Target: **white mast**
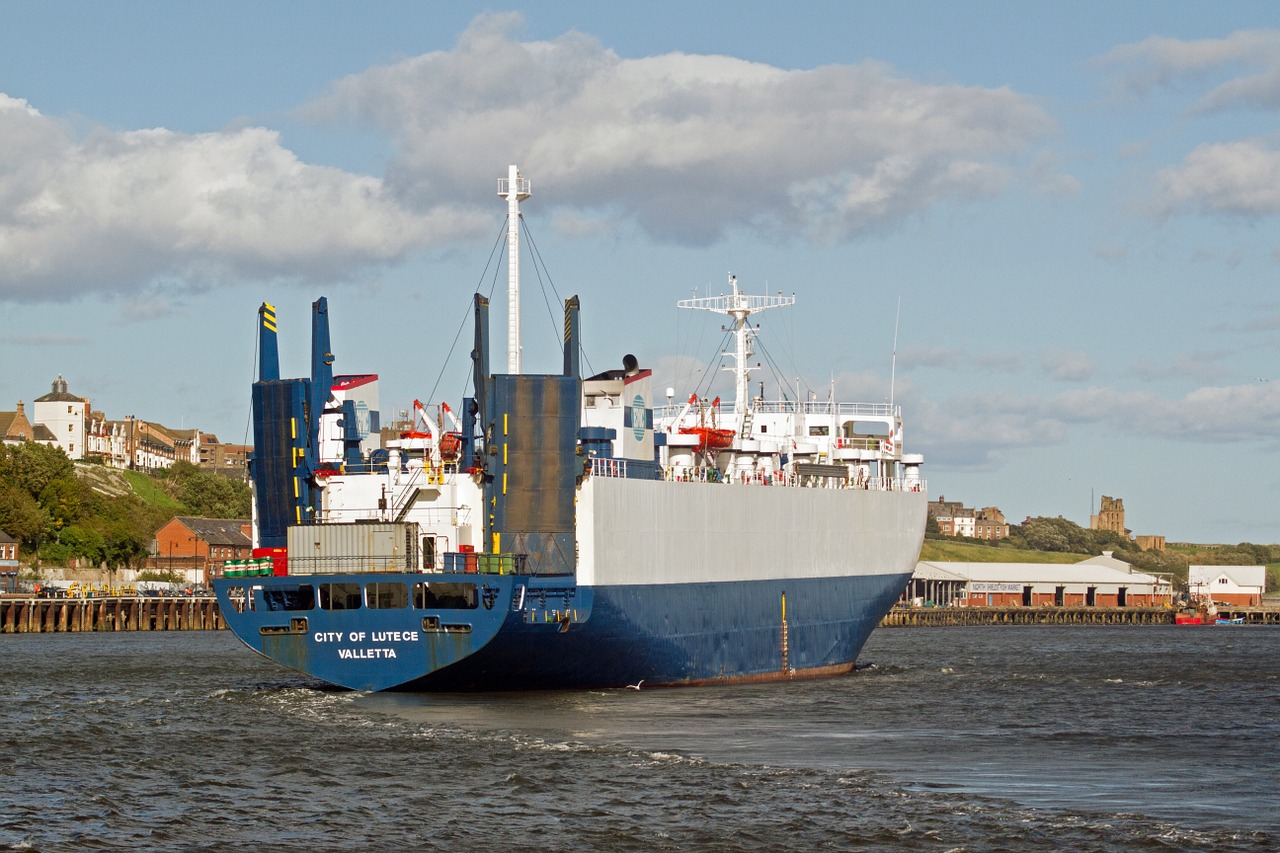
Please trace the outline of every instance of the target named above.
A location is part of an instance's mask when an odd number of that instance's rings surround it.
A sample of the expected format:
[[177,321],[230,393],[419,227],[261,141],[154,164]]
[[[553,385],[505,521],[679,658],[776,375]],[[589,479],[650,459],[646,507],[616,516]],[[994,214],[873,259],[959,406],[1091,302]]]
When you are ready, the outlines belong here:
[[519,203],[531,195],[529,180],[521,177],[517,165],[511,164],[507,178],[499,180],[498,196],[508,199],[508,262],[509,270],[508,293],[508,374],[519,374],[521,370],[519,271]]
[[796,297],[785,297],[780,294],[776,297],[744,295],[739,290],[736,276],[729,274],[729,281],[733,292],[729,295],[681,300],[677,303],[677,307],[705,310],[726,314],[734,318],[732,330],[735,336],[735,352],[724,354],[734,357],[735,365],[725,368],[735,373],[735,393],[734,412],[738,414],[745,413],[749,397],[750,358],[753,353],[750,342],[756,333],[746,321],[750,314],[772,308],[793,305]]

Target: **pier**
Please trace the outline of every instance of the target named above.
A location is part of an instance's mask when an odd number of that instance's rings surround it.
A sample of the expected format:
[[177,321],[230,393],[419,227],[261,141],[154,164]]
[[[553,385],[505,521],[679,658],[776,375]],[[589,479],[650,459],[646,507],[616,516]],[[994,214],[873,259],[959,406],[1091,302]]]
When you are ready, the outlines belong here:
[[0,596],[0,633],[50,633],[73,632],[221,630],[226,627],[215,598],[211,596],[50,598],[27,596]]
[[[1166,607],[1034,607],[1019,606],[999,607],[976,606],[924,608],[896,607],[880,622],[880,627],[927,627],[995,625],[1174,625],[1177,610]],[[1226,619],[1243,618],[1245,624],[1280,625],[1280,609],[1259,607],[1232,607],[1219,610],[1217,617]]]

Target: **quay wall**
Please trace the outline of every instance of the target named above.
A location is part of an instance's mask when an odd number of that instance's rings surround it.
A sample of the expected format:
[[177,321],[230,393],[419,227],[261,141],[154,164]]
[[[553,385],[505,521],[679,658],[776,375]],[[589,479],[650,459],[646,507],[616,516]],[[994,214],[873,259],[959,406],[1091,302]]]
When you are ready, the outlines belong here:
[[0,597],[0,633],[53,633],[68,632],[220,630],[226,627],[218,608],[216,598],[209,596],[158,597],[154,596],[73,598],[44,598],[20,596]]
[[[13,595],[0,597],[0,633],[48,633],[71,632],[221,630],[227,628],[213,596],[157,597],[153,596],[53,599]],[[982,607],[913,608],[895,607],[882,621],[879,627],[925,627],[997,625],[1174,625],[1176,611],[1166,607]],[[1242,618],[1246,624],[1280,625],[1280,607],[1227,607],[1219,610],[1218,618]]]
[[[1177,610],[1167,607],[1077,607],[975,606],[968,607],[913,608],[896,607],[880,622],[880,627],[922,627],[996,625],[1174,625]],[[1246,624],[1280,625],[1280,609],[1263,607],[1229,607],[1218,609],[1217,618],[1243,618]]]

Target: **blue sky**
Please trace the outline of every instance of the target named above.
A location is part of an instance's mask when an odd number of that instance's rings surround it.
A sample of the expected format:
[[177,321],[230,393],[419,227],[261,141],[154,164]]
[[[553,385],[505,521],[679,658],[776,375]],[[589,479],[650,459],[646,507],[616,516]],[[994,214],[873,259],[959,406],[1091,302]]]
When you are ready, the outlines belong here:
[[718,356],[718,322],[673,307],[693,291],[721,293],[731,271],[751,293],[796,293],[797,306],[761,316],[763,346],[779,370],[758,373],[770,397],[784,387],[871,401],[888,399],[899,303],[893,397],[905,407],[907,449],[924,453],[931,494],[1003,509],[1010,518],[1061,514],[1084,525],[1100,494],[1123,497],[1132,531],[1194,542],[1280,542],[1280,288],[1280,15],[1270,3],[705,3],[475,5],[466,3],[0,3],[0,409],[43,395],[58,373],[111,419],[132,415],[246,442],[256,306],[265,299],[278,306],[284,374],[306,372],[311,300],[329,297],[338,372],[379,372],[384,415],[429,395],[455,403],[466,391],[465,341],[449,356],[473,290],[496,288],[494,329],[503,328],[503,274],[486,268],[506,210],[495,184],[517,162],[534,187],[523,213],[551,279],[545,293],[525,266],[525,369],[557,371],[557,332],[544,302],[580,294],[587,360],[600,371],[632,351],[680,396]]

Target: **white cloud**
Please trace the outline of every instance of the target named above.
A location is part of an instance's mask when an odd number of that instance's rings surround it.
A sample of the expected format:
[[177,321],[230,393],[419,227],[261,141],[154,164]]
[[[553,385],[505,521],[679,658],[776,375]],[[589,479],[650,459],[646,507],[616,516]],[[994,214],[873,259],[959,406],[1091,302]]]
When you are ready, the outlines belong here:
[[1043,151],[1033,162],[1030,172],[1033,190],[1041,195],[1052,198],[1062,198],[1078,196],[1082,190],[1082,185],[1079,179],[1060,170],[1053,156]]
[[[508,162],[519,162],[533,180],[535,201],[565,215],[558,222],[570,232],[631,221],[659,240],[695,245],[710,243],[732,229],[749,229],[766,238],[836,242],[925,213],[938,206],[1000,193],[1035,140],[1056,130],[1053,120],[1033,99],[1011,90],[909,80],[876,62],[793,71],[731,57],[676,53],[623,60],[590,36],[572,31],[551,41],[519,42],[512,38],[518,14],[478,17],[453,47],[347,77],[298,114],[311,119],[345,119],[386,133],[396,154],[381,179],[301,162],[271,128],[235,127],[219,132],[182,135],[162,128],[80,133],[16,98],[0,95],[0,301],[60,301],[87,293],[128,294],[210,288],[244,280],[351,281],[423,247],[486,236],[493,227],[493,191]],[[1070,192],[1069,185],[1039,168],[1040,182]]]
[[1234,107],[1251,107],[1271,110],[1280,109],[1280,29],[1241,30],[1224,38],[1186,41],[1164,37],[1151,37],[1141,42],[1117,46],[1094,62],[1101,66],[1123,66],[1128,69],[1121,77],[1122,84],[1131,92],[1142,95],[1157,87],[1171,87],[1184,77],[1202,78],[1214,72],[1249,69],[1252,73],[1232,78],[1216,86],[1200,98],[1195,107],[1202,110],[1219,110]]
[[923,83],[901,78],[879,62],[792,71],[731,57],[675,54],[624,60],[587,35],[571,32],[551,41],[518,43],[509,36],[521,18],[510,14],[478,18],[451,51],[434,52],[346,78],[302,113],[313,120],[342,119],[373,123],[389,134],[398,153],[386,177],[399,195],[423,206],[477,198],[478,188],[494,184],[503,164],[517,161],[533,183],[535,201],[546,186],[545,202],[630,218],[659,239],[694,244],[712,242],[732,227],[748,227],[779,239],[799,234],[816,241],[839,240],[925,212],[937,204],[992,195],[1008,181],[1008,162],[1055,125],[1035,101],[1010,90]]
[[1280,443],[1275,424],[1280,421],[1280,382],[1255,382],[1247,385],[1201,387],[1176,400],[1147,392],[1129,392],[1107,387],[1072,390],[1051,397],[1023,396],[1011,391],[983,392],[939,402],[911,404],[914,443],[935,462],[950,468],[990,468],[997,465],[1003,455],[1025,449],[1063,443],[1074,429],[1105,430],[1134,437],[1185,441],[1203,447],[1253,442],[1274,450]]
[[216,282],[246,278],[295,278],[341,280],[363,265],[393,261],[430,239],[455,238],[467,222],[451,223],[445,208],[425,216],[415,213],[388,196],[380,180],[302,163],[281,145],[277,133],[259,127],[189,136],[160,129],[116,133],[97,131],[82,139],[22,101],[0,95],[0,299],[55,302],[89,292],[135,293],[153,284]]
[[1221,381],[1227,372],[1219,362],[1232,354],[1228,351],[1198,351],[1190,353],[1177,355],[1171,361],[1161,362],[1146,358],[1137,362],[1129,369],[1129,373],[1144,380],[1150,381],[1170,379],[1189,379],[1199,382],[1208,383]]
[[1041,358],[1041,366],[1044,373],[1054,380],[1068,382],[1083,382],[1092,378],[1097,371],[1097,362],[1086,353],[1077,351],[1070,352],[1054,350],[1047,353]]
[[1154,201],[1158,214],[1165,215],[1188,210],[1208,214],[1229,214],[1245,216],[1262,216],[1280,213],[1280,150],[1259,139],[1201,145],[1191,152],[1180,165],[1163,170],[1156,178],[1157,189]]

